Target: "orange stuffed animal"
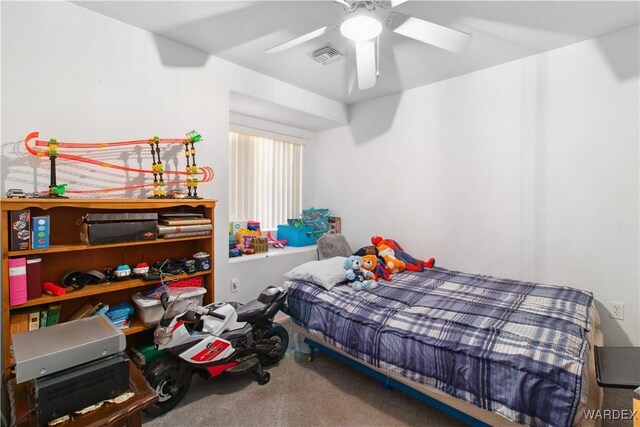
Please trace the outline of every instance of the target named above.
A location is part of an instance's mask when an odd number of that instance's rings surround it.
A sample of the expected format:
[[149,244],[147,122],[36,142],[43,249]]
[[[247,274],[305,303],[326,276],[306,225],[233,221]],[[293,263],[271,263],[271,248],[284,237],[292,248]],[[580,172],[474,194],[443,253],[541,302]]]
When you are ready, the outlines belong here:
[[402,261],[406,269],[410,271],[422,271],[426,268],[432,268],[435,264],[435,258],[432,257],[426,261],[415,258],[403,250],[399,243],[391,239],[384,239],[379,236],[373,236],[371,239],[372,244],[378,248],[378,252],[383,247],[387,247],[394,251],[394,257]]
[[373,273],[376,281],[381,277],[385,280],[390,280],[390,274],[389,272],[382,263],[378,262],[379,258],[375,255],[369,254],[361,257],[363,262],[362,263],[361,268],[369,271]]
[[385,263],[385,267],[392,273],[401,272],[405,270],[405,263],[396,257],[394,250],[390,246],[383,244],[376,245],[378,252],[378,256],[382,257]]

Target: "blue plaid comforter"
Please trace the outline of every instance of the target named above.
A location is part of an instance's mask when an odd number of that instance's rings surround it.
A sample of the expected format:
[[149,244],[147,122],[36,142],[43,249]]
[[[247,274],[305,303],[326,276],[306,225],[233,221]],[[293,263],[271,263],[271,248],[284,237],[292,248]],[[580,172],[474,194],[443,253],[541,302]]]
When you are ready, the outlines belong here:
[[496,412],[516,422],[533,425],[572,426],[581,395],[583,366],[588,345],[586,334],[590,327],[591,293],[565,287],[552,286],[463,273],[436,267],[419,273],[405,272],[394,275],[392,282],[383,282],[371,292],[353,292],[349,286],[338,285],[330,291],[308,282],[297,281],[289,288],[288,301],[293,319],[308,330],[354,357],[372,365],[434,387],[490,411]]

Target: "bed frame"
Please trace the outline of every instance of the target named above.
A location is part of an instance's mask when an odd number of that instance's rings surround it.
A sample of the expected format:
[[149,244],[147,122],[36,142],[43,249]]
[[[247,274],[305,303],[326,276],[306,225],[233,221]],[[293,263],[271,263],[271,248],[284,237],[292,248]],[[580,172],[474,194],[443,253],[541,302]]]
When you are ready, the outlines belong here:
[[[471,426],[489,426],[502,427],[519,425],[495,413],[485,410],[465,401],[449,395],[433,387],[418,383],[354,358],[321,338],[308,332],[300,325],[292,321],[292,331],[304,337],[304,341],[311,349],[310,362],[315,356],[316,351],[322,352],[338,359],[382,382],[384,388],[396,388],[441,411],[446,413]],[[603,395],[602,389],[597,385],[593,349],[594,345],[602,346],[603,336],[600,330],[596,329],[593,336],[593,340],[587,361],[588,365],[586,371],[588,376],[587,385],[588,400],[585,407],[579,410],[573,427],[600,427],[600,420],[587,420],[583,418],[583,410],[593,410],[601,408]]]

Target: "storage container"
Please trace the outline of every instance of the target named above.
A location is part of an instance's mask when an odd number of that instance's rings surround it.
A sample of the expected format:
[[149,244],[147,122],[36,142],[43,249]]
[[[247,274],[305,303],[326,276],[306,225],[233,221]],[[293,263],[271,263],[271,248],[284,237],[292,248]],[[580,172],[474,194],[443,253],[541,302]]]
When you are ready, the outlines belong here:
[[84,216],[80,225],[80,240],[89,245],[120,243],[143,241],[156,240],[157,236],[157,227],[158,213],[137,213],[89,213]]
[[302,219],[306,225],[313,227],[316,241],[323,234],[329,231],[329,209],[318,209],[312,208],[310,209],[306,209],[302,211]]
[[[139,319],[143,322],[145,326],[149,326],[157,324],[164,313],[164,310],[159,299],[148,298],[140,293],[132,294],[132,299],[137,307],[136,312]],[[170,294],[170,301],[174,299],[178,294],[196,304],[202,305],[204,295],[206,292],[206,288],[196,288],[192,290],[173,293],[172,291]]]
[[302,228],[298,228],[286,225],[278,225],[277,240],[281,240],[286,239],[287,241],[286,246],[291,246],[298,247],[312,245],[316,243],[315,239],[314,230],[312,226],[306,226]]

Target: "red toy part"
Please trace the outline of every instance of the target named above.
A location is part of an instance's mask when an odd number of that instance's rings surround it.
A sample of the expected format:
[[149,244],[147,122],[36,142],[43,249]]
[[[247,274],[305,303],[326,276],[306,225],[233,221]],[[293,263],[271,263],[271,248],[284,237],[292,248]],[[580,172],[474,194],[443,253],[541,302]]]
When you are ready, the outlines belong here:
[[275,248],[279,248],[284,249],[285,244],[287,243],[287,239],[279,240],[275,240],[271,235],[270,231],[268,231],[266,237],[268,241],[268,244]]
[[238,364],[237,362],[228,362],[230,363],[219,365],[215,365],[206,367],[207,370],[212,377],[218,376],[224,372],[226,370]]
[[42,287],[43,291],[48,294],[58,296],[64,295],[66,294],[66,290],[62,287],[58,286],[51,282],[43,282]]

